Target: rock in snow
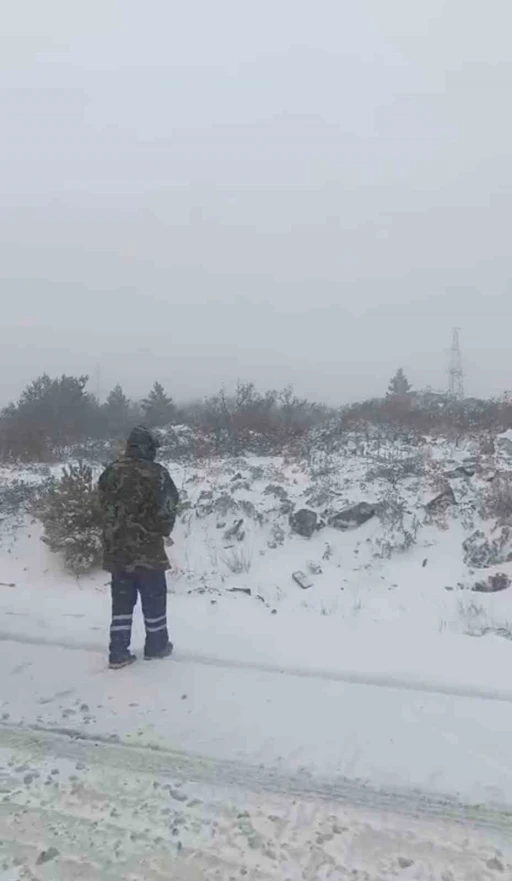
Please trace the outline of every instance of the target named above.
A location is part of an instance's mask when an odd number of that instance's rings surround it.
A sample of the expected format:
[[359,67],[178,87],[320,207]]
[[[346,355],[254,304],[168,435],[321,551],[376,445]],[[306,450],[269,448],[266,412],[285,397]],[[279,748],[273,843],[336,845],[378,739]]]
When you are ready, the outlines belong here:
[[472,465],[461,465],[451,470],[446,472],[444,476],[448,479],[456,479],[466,477],[473,477],[476,472],[476,467]]
[[41,852],[36,862],[36,865],[43,865],[46,863],[56,859],[59,855],[59,851],[53,846],[47,850]]
[[376,510],[374,506],[365,502],[361,502],[353,506],[346,508],[330,517],[328,522],[330,526],[338,529],[345,530],[357,527],[363,524],[375,516]]
[[293,580],[303,589],[307,589],[312,587],[313,583],[306,574],[301,571],[297,571],[292,574]]
[[500,450],[504,453],[508,455],[512,455],[512,429],[508,429],[497,437],[497,444]]
[[290,525],[293,532],[304,537],[309,538],[313,535],[317,527],[318,520],[318,516],[314,511],[307,509],[301,509],[290,516]]
[[500,591],[509,588],[511,581],[509,576],[503,573],[496,573],[498,574],[491,575],[484,581],[477,582],[472,589],[475,592],[491,593]]
[[434,512],[443,511],[451,505],[456,503],[455,495],[451,487],[449,486],[434,498],[425,506],[427,511]]

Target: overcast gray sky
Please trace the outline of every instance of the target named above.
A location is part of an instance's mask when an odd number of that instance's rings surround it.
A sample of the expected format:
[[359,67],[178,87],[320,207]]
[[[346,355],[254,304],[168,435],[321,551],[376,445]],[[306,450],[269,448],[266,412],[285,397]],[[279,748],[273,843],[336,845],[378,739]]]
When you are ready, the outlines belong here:
[[336,403],[381,393],[397,366],[403,365],[415,384],[444,387],[452,324],[460,324],[469,392],[492,395],[512,387],[511,191],[512,173],[512,7],[509,0],[316,0],[86,0],[17,0],[3,9],[0,37],[1,186],[0,225],[1,322],[0,335],[0,399],[3,404],[39,373],[90,372],[95,388],[98,365],[103,393],[120,380],[129,394],[141,394],[158,377],[180,400],[208,393],[241,377],[269,387],[294,383],[299,392]]

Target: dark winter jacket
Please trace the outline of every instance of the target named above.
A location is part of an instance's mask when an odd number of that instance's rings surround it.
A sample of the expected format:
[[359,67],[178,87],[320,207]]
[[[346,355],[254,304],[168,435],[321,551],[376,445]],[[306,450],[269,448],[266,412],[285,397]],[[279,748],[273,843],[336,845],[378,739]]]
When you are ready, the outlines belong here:
[[101,475],[98,485],[103,518],[103,566],[107,571],[132,570],[139,568],[163,570],[170,568],[164,544],[164,538],[170,536],[175,524],[179,493],[167,470],[154,461],[158,444],[157,440],[151,432],[144,428],[136,428],[130,434],[125,455],[110,465]]

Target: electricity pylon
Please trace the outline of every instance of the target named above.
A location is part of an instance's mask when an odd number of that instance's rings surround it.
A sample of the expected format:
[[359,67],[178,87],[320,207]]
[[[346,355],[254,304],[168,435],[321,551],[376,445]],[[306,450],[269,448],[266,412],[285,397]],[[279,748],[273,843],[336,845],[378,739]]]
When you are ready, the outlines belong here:
[[453,332],[452,343],[450,353],[449,382],[449,390],[451,397],[457,400],[462,400],[464,397],[464,376],[460,343],[459,334],[459,328],[454,327]]

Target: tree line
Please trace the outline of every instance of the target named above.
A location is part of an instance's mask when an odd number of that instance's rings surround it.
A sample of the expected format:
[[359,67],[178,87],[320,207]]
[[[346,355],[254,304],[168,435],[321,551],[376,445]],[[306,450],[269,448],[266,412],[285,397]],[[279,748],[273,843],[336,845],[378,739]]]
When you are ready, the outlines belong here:
[[326,424],[341,432],[376,425],[400,432],[459,434],[469,431],[498,431],[512,426],[512,400],[508,394],[497,399],[454,401],[448,394],[429,390],[415,391],[401,367],[390,380],[385,396],[335,409],[297,396],[291,388],[261,392],[251,383],[238,383],[231,394],[224,389],[200,401],[178,406],[161,383],[156,381],[142,401],[131,400],[118,383],[102,403],[88,389],[88,376],[63,376],[52,378],[45,373],[29,384],[17,400],[0,412],[0,455],[4,460],[49,461],[62,455],[66,448],[87,441],[115,441],[124,438],[134,425],[143,424],[151,428],[164,428],[178,424],[193,427],[208,453],[237,454],[247,450],[264,453],[275,452],[291,442],[298,441],[311,429]]
[[131,426],[142,422],[149,427],[157,427],[172,423],[176,414],[176,405],[160,383],[155,382],[145,399],[138,401],[131,401],[118,383],[112,390],[103,404],[87,388],[89,377],[85,375],[77,377],[65,375],[53,378],[44,373],[26,387],[17,402],[9,404],[0,414],[0,452],[4,457],[21,458],[45,461],[56,446],[60,449],[87,439],[116,439],[124,436]]
[[124,438],[134,425],[143,424],[150,428],[163,428],[177,424],[189,425],[208,433],[212,451],[240,451],[251,432],[273,437],[275,442],[300,434],[332,413],[331,409],[295,396],[292,387],[279,391],[259,392],[252,383],[238,383],[232,394],[222,389],[215,395],[187,405],[177,406],[161,383],[155,382],[146,397],[139,401],[130,400],[119,383],[114,387],[102,404],[87,388],[89,379],[86,375],[76,377],[65,375],[53,378],[44,373],[26,387],[17,402],[11,404],[0,413],[0,455],[4,458],[44,461],[49,460],[70,446],[88,440],[115,440]]

